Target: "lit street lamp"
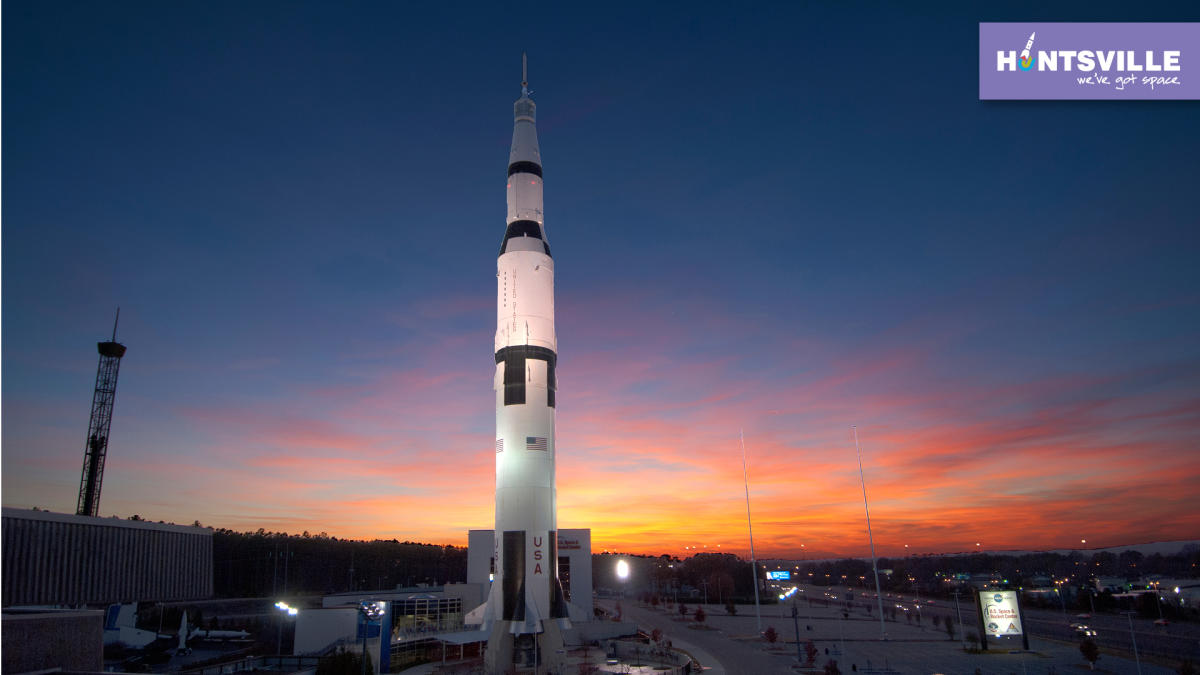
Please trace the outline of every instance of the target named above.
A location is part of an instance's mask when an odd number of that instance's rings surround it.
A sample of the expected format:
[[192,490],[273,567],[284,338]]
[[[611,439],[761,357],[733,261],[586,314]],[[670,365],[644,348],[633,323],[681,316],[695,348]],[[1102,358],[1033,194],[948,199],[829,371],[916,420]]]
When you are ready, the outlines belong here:
[[791,595],[793,602],[793,606],[791,610],[791,615],[793,619],[796,638],[797,654],[798,663],[802,664],[804,662],[801,651],[800,638],[798,624],[798,608],[796,595],[798,591],[798,586],[794,586],[789,592],[780,595],[779,598],[782,601]]
[[[366,669],[367,649],[366,644],[370,626],[383,617],[385,610],[385,604],[380,601],[361,601],[359,605],[358,609],[364,620],[362,633],[363,637],[362,641],[361,670],[362,675],[366,675]],[[381,653],[383,648],[381,634]]]
[[286,616],[296,616],[298,613],[298,609],[290,606],[284,601],[277,601],[274,606],[280,611],[277,639],[277,654],[282,656],[282,629],[284,620]]
[[615,570],[617,576],[621,582],[621,597],[624,598],[627,581],[630,575],[630,567],[628,561],[621,559],[617,561]]

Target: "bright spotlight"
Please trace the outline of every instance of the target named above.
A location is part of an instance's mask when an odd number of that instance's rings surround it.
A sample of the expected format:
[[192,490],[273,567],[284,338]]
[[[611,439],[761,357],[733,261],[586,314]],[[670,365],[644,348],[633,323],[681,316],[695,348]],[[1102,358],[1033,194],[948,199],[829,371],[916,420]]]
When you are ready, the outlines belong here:
[[619,578],[623,580],[627,579],[630,574],[630,570],[628,562],[622,559],[617,561],[616,566],[616,573]]

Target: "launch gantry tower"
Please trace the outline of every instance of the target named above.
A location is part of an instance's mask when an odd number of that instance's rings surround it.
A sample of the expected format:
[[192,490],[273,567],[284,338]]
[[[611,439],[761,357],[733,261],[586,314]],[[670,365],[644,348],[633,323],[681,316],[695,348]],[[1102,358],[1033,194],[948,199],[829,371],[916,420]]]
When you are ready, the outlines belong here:
[[86,444],[77,507],[77,515],[97,516],[105,460],[116,390],[120,361],[126,351],[126,346],[116,342],[117,323],[120,317],[118,308],[111,341],[98,342],[99,361]]

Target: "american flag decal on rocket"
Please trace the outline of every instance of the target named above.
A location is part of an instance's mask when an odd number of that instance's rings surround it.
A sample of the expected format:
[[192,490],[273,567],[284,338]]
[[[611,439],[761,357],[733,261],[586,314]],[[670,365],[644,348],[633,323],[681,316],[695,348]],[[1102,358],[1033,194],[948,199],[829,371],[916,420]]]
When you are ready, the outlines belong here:
[[534,451],[547,451],[547,438],[543,437],[527,437],[527,450]]

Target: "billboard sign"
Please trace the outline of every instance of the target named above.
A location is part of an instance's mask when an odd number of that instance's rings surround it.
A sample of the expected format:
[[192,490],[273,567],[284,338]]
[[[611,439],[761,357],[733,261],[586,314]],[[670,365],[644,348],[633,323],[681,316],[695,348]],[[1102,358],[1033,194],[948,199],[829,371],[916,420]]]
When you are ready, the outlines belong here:
[[791,576],[791,572],[786,570],[780,571],[767,571],[767,580],[790,580]]
[[1017,636],[1022,635],[1021,620],[1017,598],[1017,591],[1005,590],[1001,591],[980,591],[979,598],[983,614],[984,630],[988,636],[1002,637]]

